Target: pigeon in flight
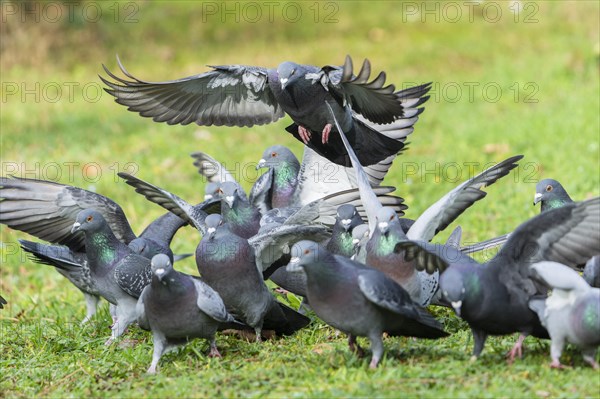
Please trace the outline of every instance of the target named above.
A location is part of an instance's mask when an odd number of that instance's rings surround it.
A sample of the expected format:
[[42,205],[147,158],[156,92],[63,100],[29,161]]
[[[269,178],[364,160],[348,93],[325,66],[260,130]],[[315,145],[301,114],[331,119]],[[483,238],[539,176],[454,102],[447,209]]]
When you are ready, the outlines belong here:
[[236,65],[213,66],[211,71],[173,81],[151,82],[138,79],[129,73],[117,58],[120,69],[127,78],[120,78],[103,66],[112,81],[99,77],[108,87],[106,91],[115,97],[116,102],[145,117],[152,117],[154,121],[186,125],[194,122],[200,125],[253,126],[274,122],[288,114],[294,123],[286,128],[293,136],[329,160],[339,165],[350,166],[346,151],[326,105],[331,107],[345,132],[361,163],[366,166],[375,164],[401,151],[404,147],[406,138],[413,130],[419,114],[425,109],[420,106],[428,99],[429,83],[397,91],[394,85],[385,85],[386,73],[381,71],[376,78],[370,81],[371,67],[369,60],[365,60],[357,76],[353,75],[352,59],[347,55],[344,65],[319,67],[284,61],[276,68]]

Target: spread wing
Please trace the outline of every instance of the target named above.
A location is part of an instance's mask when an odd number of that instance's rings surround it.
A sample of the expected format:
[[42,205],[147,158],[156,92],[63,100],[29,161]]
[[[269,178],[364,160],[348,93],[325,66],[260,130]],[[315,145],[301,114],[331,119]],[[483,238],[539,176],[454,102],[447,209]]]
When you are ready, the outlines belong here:
[[100,76],[101,80],[109,87],[106,91],[115,97],[117,103],[127,106],[130,111],[136,112],[145,117],[151,117],[154,121],[186,125],[194,122],[200,125],[250,126],[270,123],[283,117],[284,113],[269,87],[267,68],[237,65],[214,66],[212,71],[172,81],[156,82],[144,81],[134,77],[126,70],[117,57],[118,64],[122,72],[128,79],[118,77],[103,66],[106,72],[115,82],[110,81]]

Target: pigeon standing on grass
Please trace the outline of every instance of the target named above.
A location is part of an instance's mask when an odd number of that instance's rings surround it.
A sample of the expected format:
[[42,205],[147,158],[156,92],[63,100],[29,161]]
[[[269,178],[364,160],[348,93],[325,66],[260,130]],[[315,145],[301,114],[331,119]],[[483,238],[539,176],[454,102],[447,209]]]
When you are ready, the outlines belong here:
[[[558,261],[572,267],[587,260],[600,246],[600,197],[583,202],[568,204],[562,207],[544,212],[522,224],[511,234],[507,242],[494,258],[483,265],[452,247],[412,242],[399,243],[403,250],[415,253],[424,258],[432,256],[445,263],[447,269],[440,275],[440,287],[444,299],[451,304],[457,314],[470,325],[474,338],[473,357],[479,357],[488,335],[504,335],[519,331],[521,335],[509,354],[509,362],[517,355],[521,356],[523,339],[528,335],[544,338],[548,337],[546,329],[541,325],[538,316],[528,308],[529,299],[538,295],[546,296],[547,290],[532,279],[529,267],[532,263],[543,261]],[[424,261],[435,269],[434,262]]]
[[292,246],[292,258],[286,269],[291,272],[305,272],[307,277],[307,296],[311,307],[323,321],[347,334],[350,349],[359,353],[363,352],[355,341],[358,336],[369,337],[373,354],[369,368],[376,368],[384,352],[382,337],[383,332],[395,336],[410,336],[424,338],[439,338],[449,335],[443,331],[441,324],[426,311],[413,302],[405,290],[381,272],[341,256],[331,254],[313,241],[301,241]]
[[204,281],[214,289],[221,296],[229,312],[240,321],[255,329],[257,342],[261,340],[261,329],[273,329],[277,334],[290,335],[308,324],[310,320],[279,302],[274,298],[265,284],[263,278],[256,265],[254,252],[247,240],[233,233],[223,221],[220,215],[214,214],[206,217],[206,232],[196,250],[196,258],[198,269]]
[[128,326],[137,319],[136,305],[137,300],[143,289],[151,281],[150,260],[134,253],[127,245],[118,240],[101,214],[93,209],[81,211],[77,216],[76,221],[71,228],[73,232],[80,231],[84,232],[87,262],[89,266],[90,276],[99,294],[112,304],[116,306],[115,310],[116,320],[113,324],[111,337],[105,344],[110,344],[125,331]]
[[538,315],[542,323],[547,329],[551,339],[551,368],[564,368],[560,361],[560,357],[566,341],[583,348],[583,359],[595,369],[600,368],[595,359],[596,348],[600,345],[600,289],[590,287],[577,272],[566,266],[555,262],[539,262],[531,266],[535,278],[543,282],[548,288],[552,289],[552,294],[547,298],[537,298],[530,300],[529,305]]
[[234,322],[233,317],[228,313],[222,300],[216,292],[200,279],[175,271],[168,257],[161,254],[152,258],[151,263],[152,279],[150,284],[144,288],[137,303],[138,320],[140,324],[148,326],[152,331],[154,344],[154,350],[152,362],[147,372],[152,374],[156,373],[158,363],[161,356],[170,348],[187,343],[191,338],[204,338],[210,341],[210,348],[209,357],[221,357],[216,345],[215,335],[220,323]]
[[186,125],[193,122],[199,125],[253,126],[274,122],[288,114],[294,122],[286,130],[299,140],[334,163],[350,166],[346,152],[326,105],[331,107],[363,165],[373,165],[401,151],[406,139],[424,108],[420,107],[429,97],[430,83],[396,91],[394,85],[385,86],[386,74],[382,72],[370,82],[371,66],[369,61],[365,60],[358,75],[354,77],[352,61],[348,55],[343,66],[326,66],[322,68],[283,61],[276,69],[251,66],[235,65],[214,66],[209,72],[172,81],[158,82],[143,81],[131,75],[117,59],[120,68],[126,78],[119,78],[104,67],[105,71],[114,82],[101,78],[108,87],[107,92],[115,97],[115,101],[146,117],[152,117],[154,121]]

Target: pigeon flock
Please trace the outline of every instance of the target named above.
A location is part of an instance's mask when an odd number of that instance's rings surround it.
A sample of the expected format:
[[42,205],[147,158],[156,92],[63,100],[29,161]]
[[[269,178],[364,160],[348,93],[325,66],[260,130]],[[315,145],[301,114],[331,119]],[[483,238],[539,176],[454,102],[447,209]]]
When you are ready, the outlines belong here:
[[[210,72],[172,81],[150,82],[135,78],[117,61],[125,79],[104,68],[109,77],[100,77],[117,102],[140,115],[171,124],[250,126],[271,123],[287,115],[294,121],[285,129],[306,146],[301,161],[284,145],[269,146],[256,166],[265,170],[248,193],[217,159],[203,152],[193,153],[194,165],[207,181],[202,202],[192,203],[137,176],[119,172],[119,176],[138,193],[167,211],[136,236],[121,207],[113,200],[93,192],[60,183],[10,176],[0,177],[0,223],[46,242],[19,241],[34,262],[52,266],[83,293],[87,310],[81,324],[91,321],[102,298],[109,302],[113,323],[105,345],[110,345],[135,324],[153,333],[154,351],[148,373],[156,373],[162,353],[195,338],[206,338],[210,344],[209,357],[221,357],[217,344],[218,332],[232,329],[254,334],[258,342],[271,334],[289,336],[318,319],[348,335],[349,348],[359,356],[365,355],[355,338],[367,337],[371,344],[371,368],[377,367],[384,353],[383,335],[438,339],[449,335],[426,307],[448,306],[471,327],[474,343],[473,358],[480,356],[488,336],[521,333],[507,358],[511,362],[521,355],[525,337],[551,338],[551,367],[561,368],[560,357],[566,341],[581,347],[585,362],[598,369],[595,355],[600,339],[600,197],[575,203],[557,180],[545,179],[537,183],[534,204],[541,203],[541,213],[505,235],[466,247],[460,245],[462,229],[458,226],[444,244],[430,241],[487,193],[483,190],[509,174],[524,156],[512,156],[462,183],[435,202],[414,220],[404,218],[404,199],[392,194],[394,187],[380,185],[396,157],[403,150],[428,98],[430,83],[397,91],[382,72],[370,81],[371,63],[366,59],[355,76],[350,56],[343,65],[318,67],[284,62],[274,69],[236,65],[214,66]],[[199,231],[196,254],[174,254],[169,247],[178,231],[188,225]],[[303,299],[298,310],[279,301],[264,281]],[[181,273],[173,266],[178,260],[195,255],[199,276]],[[495,256],[482,264],[469,254],[495,246],[502,246]],[[8,302],[0,296],[0,310]]]

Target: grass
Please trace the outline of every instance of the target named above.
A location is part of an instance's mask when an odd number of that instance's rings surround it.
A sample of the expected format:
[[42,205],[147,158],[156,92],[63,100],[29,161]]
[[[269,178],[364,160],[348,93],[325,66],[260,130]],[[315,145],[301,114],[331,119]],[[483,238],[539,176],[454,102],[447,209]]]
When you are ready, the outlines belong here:
[[[457,23],[445,3],[429,3],[431,14],[414,15],[414,4],[423,12],[423,2],[321,2],[316,23],[310,3],[296,3],[304,12],[297,23],[278,14],[251,24],[252,14],[241,14],[239,23],[219,10],[212,16],[206,6],[220,3],[166,2],[117,3],[120,12],[115,23],[113,4],[85,2],[101,6],[102,18],[95,24],[82,16],[80,7],[70,23],[65,10],[56,23],[30,17],[20,22],[25,3],[16,3],[16,17],[3,2],[1,59],[2,103],[0,122],[2,173],[56,180],[102,193],[121,204],[137,232],[163,211],[137,195],[114,175],[124,168],[191,201],[200,199],[204,184],[192,166],[188,153],[202,149],[235,169],[247,189],[254,178],[248,165],[259,159],[264,148],[278,142],[301,154],[301,144],[282,131],[289,119],[263,127],[245,128],[168,126],[131,114],[105,94],[95,94],[102,62],[115,69],[114,54],[118,54],[131,72],[147,80],[172,79],[205,71],[205,64],[239,63],[274,66],[286,59],[318,65],[339,64],[348,52],[357,61],[368,56],[375,70],[386,70],[389,81],[398,85],[434,81],[434,91],[411,139],[410,149],[397,160],[384,183],[395,185],[410,206],[406,214],[413,218],[468,175],[468,164],[473,162],[475,171],[514,154],[526,155],[516,172],[488,189],[489,196],[459,218],[466,243],[484,239],[509,231],[539,211],[531,205],[535,182],[548,176],[560,180],[576,200],[600,195],[600,167],[599,6],[597,2],[524,2],[517,21],[505,2],[486,2],[473,7],[472,23],[465,6]],[[368,370],[368,361],[355,358],[346,348],[345,339],[319,321],[294,336],[258,344],[223,335],[217,337],[224,359],[206,359],[207,344],[199,340],[162,358],[160,376],[145,376],[151,357],[151,336],[132,327],[126,339],[139,342],[134,347],[103,347],[110,318],[105,305],[89,327],[78,327],[85,311],[80,293],[49,268],[31,263],[17,248],[16,239],[29,236],[1,227],[0,292],[10,303],[0,314],[0,397],[78,397],[82,396],[151,397],[193,396],[298,397],[378,396],[389,397],[599,397],[599,373],[588,368],[575,348],[565,350],[563,362],[574,367],[563,372],[549,369],[549,342],[528,338],[525,358],[508,367],[503,358],[516,336],[491,338],[479,362],[468,362],[472,341],[466,324],[444,310],[434,310],[452,336],[435,342],[393,338],[385,340],[386,356],[378,370]],[[188,227],[179,233],[172,244],[176,252],[193,252],[200,236]],[[190,259],[177,264],[182,271],[195,272],[195,263]],[[497,5],[503,14],[496,23],[489,22]],[[325,13],[334,11],[337,23],[324,23]],[[137,22],[126,23],[125,16],[134,11]],[[444,241],[455,224],[435,238]]]

